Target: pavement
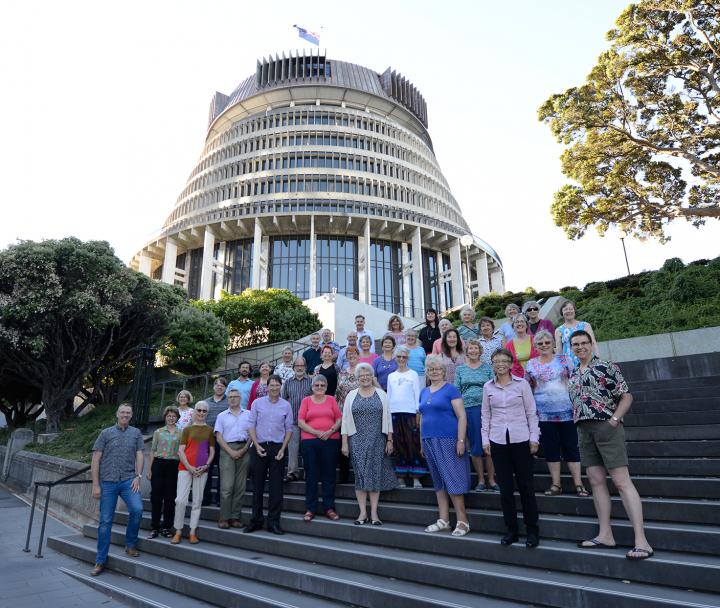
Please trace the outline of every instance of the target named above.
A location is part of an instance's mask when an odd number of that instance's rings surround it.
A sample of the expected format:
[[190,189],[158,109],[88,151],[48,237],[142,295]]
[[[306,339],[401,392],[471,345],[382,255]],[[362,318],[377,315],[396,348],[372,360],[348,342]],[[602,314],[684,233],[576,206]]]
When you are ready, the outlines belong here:
[[[73,607],[92,608],[118,608],[126,606],[89,587],[60,571],[59,567],[90,569],[88,565],[44,547],[42,559],[34,558],[39,538],[43,511],[36,509],[29,553],[23,552],[26,538],[30,507],[0,484],[0,608],[49,608],[69,608]],[[74,529],[48,515],[45,537],[78,533]]]

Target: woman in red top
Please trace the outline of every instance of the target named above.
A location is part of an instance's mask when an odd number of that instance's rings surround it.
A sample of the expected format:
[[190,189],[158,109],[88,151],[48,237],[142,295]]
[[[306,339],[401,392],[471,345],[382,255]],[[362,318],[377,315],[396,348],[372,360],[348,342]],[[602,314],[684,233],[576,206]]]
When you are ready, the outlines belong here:
[[298,425],[301,430],[301,448],[305,470],[306,488],[306,512],[303,519],[308,523],[314,518],[317,507],[318,479],[322,485],[322,499],[325,516],[332,520],[340,519],[335,510],[335,480],[340,438],[339,430],[341,425],[342,414],[334,397],[325,394],[329,381],[322,375],[315,375],[312,384],[312,395],[302,400],[298,415]]
[[254,381],[250,391],[248,402],[248,409],[251,409],[251,404],[257,399],[268,395],[268,380],[272,370],[271,366],[268,362],[262,361],[259,367],[260,377]]

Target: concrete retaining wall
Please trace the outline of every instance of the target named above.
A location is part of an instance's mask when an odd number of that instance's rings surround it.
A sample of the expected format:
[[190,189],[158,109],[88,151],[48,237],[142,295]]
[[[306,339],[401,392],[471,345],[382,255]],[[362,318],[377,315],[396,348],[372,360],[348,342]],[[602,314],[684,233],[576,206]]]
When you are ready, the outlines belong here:
[[720,327],[713,327],[699,329],[608,341],[599,343],[600,357],[618,362],[635,361],[720,352]]

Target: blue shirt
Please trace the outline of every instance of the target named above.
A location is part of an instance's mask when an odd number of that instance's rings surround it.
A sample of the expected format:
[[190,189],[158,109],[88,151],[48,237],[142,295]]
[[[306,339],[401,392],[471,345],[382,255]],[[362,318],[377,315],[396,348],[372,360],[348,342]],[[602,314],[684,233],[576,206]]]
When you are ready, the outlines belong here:
[[425,364],[426,354],[424,348],[420,346],[409,350],[408,367],[413,370],[419,375],[425,375]]
[[241,401],[240,405],[241,409],[247,409],[251,389],[254,381],[250,379],[243,381],[238,378],[230,382],[227,387],[225,394],[226,396],[230,390],[239,390],[241,397]]
[[397,370],[397,363],[394,358],[388,361],[382,355],[373,361],[372,365],[378,382],[383,390],[387,391],[387,379],[389,374]]
[[458,388],[452,384],[447,383],[433,393],[428,386],[420,393],[420,405],[419,410],[422,416],[421,423],[421,438],[444,438],[448,437],[457,438],[457,418],[450,401],[463,397]]

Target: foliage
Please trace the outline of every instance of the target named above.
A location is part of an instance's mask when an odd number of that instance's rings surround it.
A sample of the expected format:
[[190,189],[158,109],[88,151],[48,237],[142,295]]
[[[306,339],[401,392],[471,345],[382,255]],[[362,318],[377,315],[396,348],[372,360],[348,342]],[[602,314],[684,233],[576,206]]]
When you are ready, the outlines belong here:
[[310,311],[300,299],[287,290],[281,289],[253,290],[249,289],[238,295],[233,295],[223,292],[220,299],[216,301],[197,301],[192,303],[202,310],[212,312],[225,323],[230,332],[230,348],[241,348],[264,343],[272,343],[289,340],[294,340],[309,334],[321,328],[321,324],[317,314]]
[[598,340],[607,340],[693,329],[720,325],[720,257],[713,260],[700,260],[685,266],[677,257],[666,261],[659,271],[645,272],[608,281],[588,283],[583,290],[568,286],[556,292],[546,291],[534,294],[529,292],[507,293],[503,295],[491,294],[479,299],[475,306],[478,316],[503,317],[505,306],[511,302],[520,305],[530,299],[543,300],[556,295],[561,295],[575,302],[578,308],[578,318],[591,322]]
[[133,349],[141,343],[152,343],[164,337],[173,308],[184,303],[184,294],[176,288],[157,283],[126,267],[106,242],[92,241],[84,243],[74,238],[37,242],[25,241],[0,252],[0,351],[5,353],[1,370],[22,378],[26,384],[39,390],[46,413],[48,432],[56,432],[65,410],[88,377],[112,374],[133,357]]
[[0,412],[4,415],[7,425],[12,429],[23,427],[32,422],[42,413],[43,409],[40,405],[41,394],[39,389],[24,382],[22,378],[9,371],[3,360],[8,353],[3,351],[0,355]]
[[177,308],[171,317],[167,344],[161,349],[161,353],[168,358],[168,363],[171,368],[185,374],[198,374],[214,368],[221,362],[225,353],[228,340],[228,332],[224,323],[215,314],[192,307]]
[[612,47],[600,56],[585,84],[551,96],[539,110],[539,119],[547,123],[558,141],[568,147],[561,156],[562,170],[574,183],[563,186],[555,195],[551,215],[571,239],[578,239],[594,224],[601,235],[613,225],[641,239],[649,237],[668,240],[665,230],[669,221],[681,217],[700,227],[707,217],[720,217],[720,126],[720,10],[716,1],[704,0],[643,0],[625,9],[608,35]]

